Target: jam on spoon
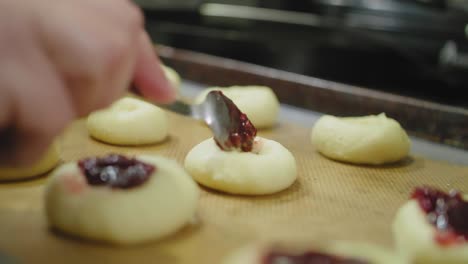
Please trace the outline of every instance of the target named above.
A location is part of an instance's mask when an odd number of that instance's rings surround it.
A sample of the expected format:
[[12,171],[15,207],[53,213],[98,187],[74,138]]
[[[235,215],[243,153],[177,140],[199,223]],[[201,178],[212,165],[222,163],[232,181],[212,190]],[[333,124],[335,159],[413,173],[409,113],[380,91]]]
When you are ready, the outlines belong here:
[[152,173],[156,170],[155,166],[142,162],[134,158],[128,158],[124,156],[115,154],[111,154],[104,157],[94,157],[83,159],[78,162],[79,167],[87,179],[88,184],[93,185],[104,185],[116,188],[127,189],[141,185],[148,180]]
[[461,193],[453,190],[448,193],[429,187],[418,187],[413,192],[411,198],[417,201],[421,209],[425,212],[428,222],[435,227],[438,232],[435,238],[440,245],[446,246],[461,243],[468,241],[468,202],[464,201]]
[[224,151],[239,150],[244,152],[248,152],[252,151],[254,141],[257,131],[253,124],[251,123],[246,114],[242,113],[232,100],[227,97],[220,91],[212,91],[208,96],[214,96],[219,103],[225,105],[223,111],[227,111],[225,115],[221,115],[228,117],[228,120],[224,120],[223,127],[225,138],[221,138],[215,134],[214,140],[218,146]]

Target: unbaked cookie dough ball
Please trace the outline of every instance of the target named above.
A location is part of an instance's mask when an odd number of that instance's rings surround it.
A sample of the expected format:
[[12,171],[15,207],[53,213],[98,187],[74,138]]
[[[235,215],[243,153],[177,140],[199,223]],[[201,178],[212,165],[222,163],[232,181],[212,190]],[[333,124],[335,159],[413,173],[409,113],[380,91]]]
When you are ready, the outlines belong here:
[[413,192],[412,197],[408,202],[401,207],[397,213],[393,226],[393,231],[395,238],[397,248],[402,257],[407,258],[411,264],[463,264],[468,263],[468,196],[463,197],[460,193],[453,191],[446,193],[436,189],[428,187],[419,187]]
[[0,167],[0,181],[5,180],[19,180],[41,175],[52,170],[60,162],[60,157],[57,145],[53,143],[49,148],[42,158],[35,163],[31,166],[27,167]]
[[211,188],[229,193],[235,194],[258,195],[274,193],[288,188],[297,178],[296,164],[295,159],[291,153],[283,146],[279,143],[262,137],[255,137],[252,151],[247,152],[235,151],[224,151],[219,148],[212,137],[198,144],[187,154],[184,164],[186,169],[193,178],[201,184]]
[[152,156],[138,156],[134,158],[129,158],[119,155],[111,155],[101,158],[91,158],[65,164],[55,171],[47,184],[45,199],[46,211],[49,225],[66,233],[82,238],[118,244],[132,244],[161,238],[175,232],[192,220],[196,210],[199,193],[198,187],[191,177],[174,161],[162,157]]
[[376,165],[395,162],[404,158],[408,155],[410,148],[410,141],[408,136],[398,122],[393,119],[389,118],[384,114],[359,117],[338,117],[327,115],[323,116],[317,121],[312,130],[311,137],[312,143],[320,153],[329,158],[340,161],[361,164],[367,164]]
[[329,242],[331,243],[314,244],[314,246],[296,245],[269,245],[264,243],[249,245],[235,251],[226,257],[222,264],[293,264],[316,263],[357,264],[407,264],[405,262],[385,249],[374,245],[355,242]]
[[180,88],[181,79],[178,73],[173,69],[167,66],[163,65],[162,64],[162,68],[164,72],[166,77],[170,82],[175,90],[179,92]]
[[280,105],[278,99],[271,89],[271,88],[263,86],[234,86],[230,87],[212,87],[201,92],[197,97],[195,101],[197,103],[201,103],[209,92],[213,90],[221,90],[225,96],[232,100],[241,111],[246,114],[255,127],[259,129],[272,127],[277,123]]
[[119,100],[114,103],[108,108],[91,113],[88,117],[87,122],[87,129],[92,137],[106,143],[118,145],[140,145],[157,143],[162,141],[168,136],[168,123],[166,113],[160,108],[154,105],[135,98],[126,97]]

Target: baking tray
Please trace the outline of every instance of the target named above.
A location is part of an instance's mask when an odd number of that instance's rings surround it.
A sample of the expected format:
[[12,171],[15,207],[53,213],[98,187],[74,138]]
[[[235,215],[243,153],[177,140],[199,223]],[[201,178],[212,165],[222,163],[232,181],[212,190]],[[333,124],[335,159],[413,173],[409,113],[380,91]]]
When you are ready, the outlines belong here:
[[[295,239],[328,240],[339,239],[365,241],[388,247],[392,247],[391,223],[397,209],[407,198],[414,186],[428,184],[448,190],[455,187],[462,191],[468,192],[468,167],[428,160],[422,157],[412,156],[400,163],[387,166],[359,166],[331,161],[318,154],[309,142],[309,129],[282,123],[272,129],[260,131],[259,135],[276,140],[289,149],[296,158],[298,167],[298,181],[287,190],[273,195],[259,196],[248,196],[228,195],[202,187],[196,222],[186,227],[174,235],[158,241],[129,247],[119,247],[84,241],[53,232],[47,228],[43,207],[43,186],[46,176],[27,181],[0,184],[0,251],[24,263],[160,263],[195,264],[218,263],[228,252],[250,241],[258,239]],[[194,145],[210,136],[208,129],[200,123],[175,114],[168,114],[171,126],[169,139],[161,144],[142,147],[117,147],[95,141],[88,136],[83,119],[76,122],[69,127],[59,142],[63,160],[69,161],[92,155],[102,155],[107,153],[156,154],[172,158],[182,163],[186,154]]]
[[468,109],[388,93],[329,81],[233,60],[185,50],[174,49],[166,46],[158,46],[158,51],[164,62],[173,67],[186,78],[203,84],[220,86],[257,84],[271,87],[279,98],[281,102],[306,109],[329,114],[341,116],[378,114],[383,112],[399,121],[406,130],[412,135],[432,141],[468,150]]
[[[49,230],[47,226],[43,208],[43,185],[48,175],[34,179],[18,182],[0,183],[0,252],[22,263],[153,263],[198,264],[217,263],[233,249],[255,240],[340,240],[363,241],[391,248],[393,244],[391,229],[392,220],[399,206],[406,201],[412,189],[420,185],[429,185],[448,190],[454,188],[468,193],[468,167],[430,160],[422,156],[411,155],[400,163],[384,166],[359,166],[329,160],[318,154],[310,142],[310,129],[285,122],[281,122],[272,129],[258,131],[259,135],[280,142],[294,154],[298,167],[298,179],[289,189],[273,195],[257,196],[230,195],[201,187],[201,194],[195,222],[187,226],[175,234],[158,241],[127,247],[118,247],[95,242],[84,241]],[[87,156],[111,153],[164,155],[181,163],[187,153],[194,145],[211,136],[209,130],[199,122],[168,112],[170,124],[170,137],[160,144],[137,147],[121,147],[109,145],[91,139],[86,130],[84,120],[75,121],[58,140],[63,162],[76,160]],[[196,64],[184,64],[179,51],[166,47],[163,56],[167,63],[177,67],[182,76],[199,76],[191,80],[201,80],[215,75],[212,70],[219,69],[214,73],[225,72],[229,77],[226,84],[239,80],[238,84],[255,83],[255,78],[251,80],[241,78],[247,73],[226,70],[238,64],[228,60],[223,65],[195,68]],[[273,79],[274,75],[264,71],[264,76]],[[281,93],[280,98],[288,97],[288,93]],[[207,57],[201,56],[201,65]],[[197,57],[191,57],[191,61],[197,61]]]

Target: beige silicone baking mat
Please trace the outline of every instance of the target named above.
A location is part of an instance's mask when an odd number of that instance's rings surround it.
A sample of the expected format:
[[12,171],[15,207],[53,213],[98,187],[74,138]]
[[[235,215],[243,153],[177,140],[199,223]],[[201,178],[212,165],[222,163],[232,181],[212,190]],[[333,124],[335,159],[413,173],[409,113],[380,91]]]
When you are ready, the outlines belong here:
[[[401,163],[382,167],[358,166],[331,161],[316,153],[310,143],[308,129],[287,124],[280,124],[272,130],[260,131],[260,135],[280,142],[290,150],[296,158],[299,170],[298,180],[292,187],[278,194],[258,197],[229,195],[202,188],[196,223],[163,240],[130,247],[119,247],[87,242],[57,234],[47,229],[42,201],[44,177],[30,181],[0,184],[0,251],[26,263],[154,263],[199,264],[218,263],[227,252],[251,240],[268,238],[326,240],[339,239],[366,241],[392,247],[391,222],[397,208],[403,203],[414,186],[428,184],[448,190],[454,187],[468,193],[468,168],[430,160],[413,156]],[[111,152],[118,152],[134,154],[147,153],[163,155],[182,162],[186,153],[197,143],[210,136],[209,130],[201,124],[181,116],[170,114],[171,127],[169,139],[162,144],[135,148],[110,146],[90,139],[82,121],[75,122],[66,132],[60,142],[63,160],[68,161],[91,155],[100,155]]]

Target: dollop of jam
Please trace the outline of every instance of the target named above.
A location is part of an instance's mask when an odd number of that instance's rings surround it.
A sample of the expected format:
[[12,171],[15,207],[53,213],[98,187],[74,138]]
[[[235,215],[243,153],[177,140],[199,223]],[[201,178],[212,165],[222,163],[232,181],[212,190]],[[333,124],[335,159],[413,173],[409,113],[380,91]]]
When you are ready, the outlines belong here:
[[236,105],[227,97],[220,91],[211,91],[218,93],[227,106],[229,112],[230,120],[229,126],[227,129],[229,135],[227,140],[222,144],[220,143],[220,139],[214,138],[215,142],[222,150],[227,151],[234,149],[238,149],[244,152],[248,152],[252,151],[254,140],[257,134],[257,130],[253,124],[251,123],[246,114],[242,113]]
[[151,175],[156,169],[154,166],[140,161],[134,158],[128,158],[124,156],[115,154],[111,154],[104,157],[95,157],[83,159],[78,162],[78,166],[86,177],[88,184],[93,185],[104,185],[116,188],[127,189],[141,185],[148,180]]
[[346,258],[317,252],[309,251],[304,253],[295,255],[282,252],[271,252],[263,258],[262,264],[324,264],[371,264],[367,261],[364,261],[359,259],[351,258]]
[[446,246],[460,243],[464,243],[468,241],[468,202],[464,201],[460,192],[452,190],[448,193],[429,187],[417,187],[410,198],[417,200],[422,210],[426,213],[428,222],[434,226],[438,230],[435,240],[441,245]]

